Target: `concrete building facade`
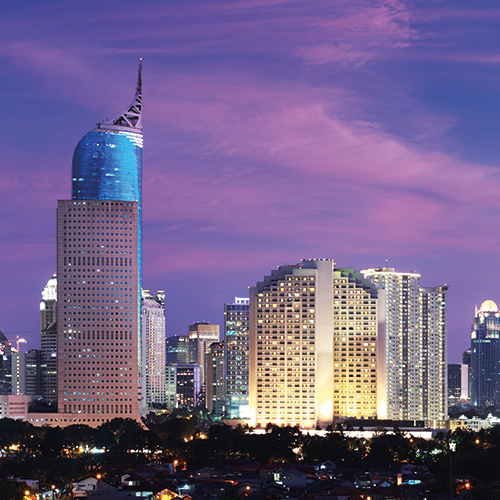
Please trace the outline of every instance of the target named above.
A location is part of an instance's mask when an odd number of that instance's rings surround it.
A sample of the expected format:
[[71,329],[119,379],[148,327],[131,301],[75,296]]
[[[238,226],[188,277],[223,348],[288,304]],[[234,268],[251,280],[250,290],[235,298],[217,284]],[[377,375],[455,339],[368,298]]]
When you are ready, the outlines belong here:
[[166,348],[165,341],[166,333],[164,300],[165,296],[164,291],[158,291],[156,295],[152,295],[148,290],[144,290],[142,294],[141,315],[142,351],[142,376],[145,387],[145,405],[146,409],[161,408],[166,404],[166,381],[165,376],[166,354]]

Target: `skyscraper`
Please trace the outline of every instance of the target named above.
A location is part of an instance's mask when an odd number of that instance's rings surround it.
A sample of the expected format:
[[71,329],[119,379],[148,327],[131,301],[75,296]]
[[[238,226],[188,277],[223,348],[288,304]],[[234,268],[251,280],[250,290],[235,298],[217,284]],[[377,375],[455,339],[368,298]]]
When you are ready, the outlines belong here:
[[420,313],[420,326],[422,341],[422,418],[430,423],[434,421],[433,427],[437,427],[448,418],[448,394],[447,387],[448,381],[447,370],[448,366],[447,359],[447,299],[448,287],[443,286],[435,287],[421,287],[419,291]]
[[73,156],[72,199],[59,201],[57,219],[58,226],[57,241],[57,335],[58,413],[55,417],[33,415],[30,420],[37,425],[49,424],[64,425],[80,423],[96,426],[115,417],[139,419],[138,402],[138,374],[141,346],[140,333],[141,241],[142,140],[142,86],[140,65],[137,90],[132,104],[113,120],[101,123],[79,141]]
[[497,304],[491,300],[487,300],[482,303],[480,308],[476,309],[471,332],[471,363],[470,368],[471,404],[481,409],[493,406],[497,409],[500,405],[500,313]]
[[209,348],[209,352],[206,357],[206,369],[207,373],[206,380],[206,409],[216,417],[222,417],[225,411],[224,370],[224,342],[213,342]]
[[447,346],[446,342],[447,330],[446,306],[447,300],[447,287],[420,287],[420,274],[397,272],[392,268],[380,268],[361,271],[364,275],[386,292],[386,349],[388,418],[395,420],[425,420],[431,423],[442,423],[447,417]]
[[224,357],[225,361],[225,372],[226,382],[225,386],[226,398],[226,415],[230,418],[249,418],[249,402],[248,398],[249,372],[249,298],[235,298],[234,304],[225,304],[224,309],[224,326],[225,338],[224,343],[225,353]]
[[295,266],[281,266],[250,290],[250,359],[249,396],[251,417],[255,425],[264,426],[268,423],[296,425],[305,428],[326,427],[335,419],[340,420],[354,415],[368,419],[378,417],[378,407],[385,411],[385,391],[377,392],[377,380],[384,371],[383,363],[377,367],[377,353],[381,336],[379,332],[383,327],[383,312],[379,310],[378,289],[353,270],[336,269],[333,260],[304,260]]
[[415,273],[400,273],[391,268],[363,270],[363,274],[386,292],[386,338],[387,382],[387,410],[388,418],[395,420],[416,419],[422,419],[422,346],[419,319],[419,285],[420,275]]
[[185,364],[189,364],[189,338],[186,334],[186,336],[171,336],[166,339],[166,360],[167,364],[174,363]]
[[42,292],[42,298],[39,305],[40,309],[40,360],[41,396],[45,403],[56,406],[57,400],[57,276],[54,274],[48,281]]
[[209,348],[212,343],[220,341],[220,332],[219,325],[214,325],[207,322],[197,322],[192,325],[189,325],[189,363],[199,365],[201,370],[201,384],[203,389],[205,387],[206,377],[206,356],[209,352]]
[[141,328],[142,340],[142,376],[145,389],[145,405],[146,409],[161,408],[166,404],[166,391],[165,368],[166,361],[165,352],[165,320],[164,299],[165,295],[163,291],[158,291],[156,295],[152,295],[148,290],[143,290],[142,297]]

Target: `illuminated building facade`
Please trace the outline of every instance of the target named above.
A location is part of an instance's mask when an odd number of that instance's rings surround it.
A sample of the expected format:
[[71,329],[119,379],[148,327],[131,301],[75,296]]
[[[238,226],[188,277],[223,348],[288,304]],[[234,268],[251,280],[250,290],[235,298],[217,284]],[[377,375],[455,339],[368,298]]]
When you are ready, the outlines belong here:
[[40,311],[40,358],[41,396],[45,403],[56,406],[57,402],[57,276],[54,274],[48,281],[42,292],[42,298],[39,305]]
[[448,393],[447,386],[448,382],[447,367],[447,299],[448,287],[444,286],[436,287],[420,287],[420,327],[422,339],[422,381],[423,385],[422,396],[422,419],[430,423],[435,422],[434,428],[439,427],[448,417]]
[[[141,117],[142,99],[141,68],[139,71],[139,81],[133,103],[115,119],[102,123],[82,138],[76,147],[73,158],[73,199],[58,202],[57,303],[57,321],[58,425],[81,423],[96,426],[116,417],[139,419],[138,403],[139,399],[138,386],[141,355],[140,325],[141,249],[142,125]],[[41,419],[32,418],[33,423],[40,424]]]
[[210,344],[209,351],[206,357],[206,367],[207,371],[206,386],[206,409],[215,416],[220,417],[224,416],[225,410],[225,392],[224,388],[225,384],[224,377],[225,368],[224,351],[224,342],[219,342]]
[[177,407],[188,407],[193,408],[199,406],[200,402],[201,384],[201,370],[199,365],[193,364],[179,364],[175,366],[176,393],[177,399]]
[[166,360],[167,364],[173,363],[188,364],[189,362],[189,337],[187,336],[176,335],[176,336],[167,337],[166,342]]
[[209,352],[210,345],[214,342],[220,342],[220,330],[219,325],[214,325],[207,322],[197,322],[189,326],[189,363],[199,365],[201,369],[201,384],[203,388],[205,387],[206,377],[206,356]]
[[165,337],[166,333],[164,304],[165,296],[164,291],[158,291],[156,295],[152,295],[149,291],[144,290],[142,294],[141,318],[142,350],[143,362],[142,360],[145,407],[149,409],[163,407],[166,403],[166,387],[165,370],[166,358]]
[[496,408],[500,407],[500,313],[496,303],[491,300],[487,300],[482,303],[480,308],[476,310],[471,332],[470,372],[471,398],[471,404],[481,409],[492,406]]
[[415,273],[404,273],[396,272],[390,267],[380,269],[367,269],[363,274],[386,292],[386,337],[387,381],[387,415],[390,420],[403,420],[422,419],[422,345],[419,320],[419,287],[420,275]]
[[12,349],[10,343],[1,330],[0,331],[0,395],[6,395],[11,394],[12,384]]
[[234,304],[225,304],[224,309],[224,326],[225,338],[224,342],[225,352],[225,373],[226,385],[225,389],[226,395],[226,414],[228,418],[249,418],[249,320],[249,298],[235,298]]
[[383,358],[376,353],[384,352],[383,312],[379,311],[379,291],[371,282],[352,269],[337,269],[334,273],[334,305],[333,309],[334,321],[333,337],[334,347],[333,392],[333,412],[335,421],[347,418],[373,419],[377,417],[385,419],[385,364]]
[[420,274],[397,272],[392,268],[365,269],[362,273],[380,288],[385,290],[386,316],[387,417],[392,420],[425,420],[431,423],[443,422],[447,417],[447,346],[446,342],[447,330],[446,306],[447,300],[447,287],[420,287]]
[[360,275],[350,270],[336,269],[333,260],[304,260],[295,266],[281,266],[250,290],[250,358],[249,397],[251,418],[256,426],[264,426],[271,422],[280,425],[297,425],[303,428],[327,427],[335,419],[339,420],[354,415],[366,418],[377,418],[377,408],[385,409],[385,391],[377,392],[377,372],[385,367],[377,365],[379,331],[383,326],[383,315],[379,311],[378,289]]

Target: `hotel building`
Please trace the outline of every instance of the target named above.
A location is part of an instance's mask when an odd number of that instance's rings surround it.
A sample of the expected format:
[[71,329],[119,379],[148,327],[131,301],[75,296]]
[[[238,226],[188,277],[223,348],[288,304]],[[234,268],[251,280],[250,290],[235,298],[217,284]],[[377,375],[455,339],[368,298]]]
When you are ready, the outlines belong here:
[[381,347],[384,314],[380,307],[379,290],[360,275],[349,269],[336,269],[333,260],[304,260],[295,266],[281,266],[250,290],[250,342],[249,399],[251,420],[254,425],[263,426],[272,423],[279,425],[297,425],[303,428],[325,427],[335,420],[340,421],[351,416],[369,419],[385,418],[385,390],[378,391],[378,379],[385,380],[384,356],[379,360],[376,355]]

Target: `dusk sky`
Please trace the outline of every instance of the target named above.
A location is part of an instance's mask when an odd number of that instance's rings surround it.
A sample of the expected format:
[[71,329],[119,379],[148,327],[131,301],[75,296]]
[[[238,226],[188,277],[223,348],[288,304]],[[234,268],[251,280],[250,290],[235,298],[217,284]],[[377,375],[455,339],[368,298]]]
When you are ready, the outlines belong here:
[[475,306],[489,298],[500,304],[500,5],[495,1],[435,0],[421,1],[305,0],[95,1],[21,1],[3,2],[0,23],[0,93],[2,100],[0,203],[0,328],[11,340],[19,331],[33,349],[39,345],[39,304],[41,290],[56,268],[56,200],[71,198],[71,160],[76,143],[99,121],[116,116],[134,97],[139,57],[143,57],[143,111],[144,289],[166,289],[167,335],[186,334],[189,323],[204,320],[222,324],[223,303],[247,296],[250,287],[280,264],[295,264],[302,258],[333,258],[339,267],[365,268],[387,266],[421,273],[422,286],[449,285],[449,362],[458,362],[467,346]]

